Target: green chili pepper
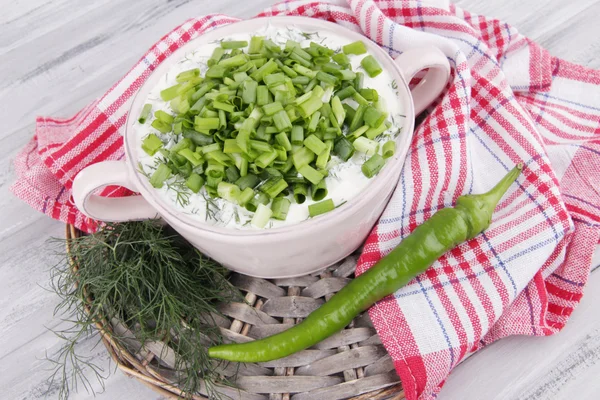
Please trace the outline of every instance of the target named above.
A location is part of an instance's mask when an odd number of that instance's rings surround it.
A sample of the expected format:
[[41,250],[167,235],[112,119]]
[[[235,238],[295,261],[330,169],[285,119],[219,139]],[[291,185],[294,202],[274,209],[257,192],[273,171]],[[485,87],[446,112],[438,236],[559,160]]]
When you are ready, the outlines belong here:
[[490,192],[477,195],[465,195],[458,197],[455,208],[446,208],[439,211],[417,228],[398,245],[395,249],[374,266],[352,281],[318,309],[313,312],[301,323],[281,333],[263,339],[241,344],[227,344],[211,347],[208,351],[210,357],[239,362],[264,362],[282,358],[312,346],[346,327],[360,312],[364,311],[379,300],[396,291],[425,270],[435,261],[445,253],[465,241],[473,238],[489,226],[494,209],[501,198],[521,172],[522,163],[513,168]]

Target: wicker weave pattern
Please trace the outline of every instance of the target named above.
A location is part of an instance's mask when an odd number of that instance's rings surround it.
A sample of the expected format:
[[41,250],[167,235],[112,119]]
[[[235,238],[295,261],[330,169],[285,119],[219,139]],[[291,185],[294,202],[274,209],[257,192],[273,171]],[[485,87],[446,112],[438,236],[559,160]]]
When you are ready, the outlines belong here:
[[[366,313],[358,317],[345,329],[311,348],[282,359],[264,363],[223,365],[219,373],[226,377],[237,375],[235,383],[240,389],[223,386],[218,388],[221,393],[234,399],[265,400],[331,400],[351,398],[356,400],[375,399],[404,399],[403,393],[391,359],[384,349]],[[225,342],[246,342],[282,331],[299,322],[347,284],[353,273],[356,262],[355,256],[350,256],[342,262],[319,273],[295,278],[268,280],[239,275],[232,276],[232,282],[244,292],[246,303],[235,303],[223,304],[220,310],[227,318],[217,315],[212,316],[222,333]],[[97,324],[102,336],[102,340],[114,361],[122,371],[146,384],[168,398],[178,398],[184,394],[174,385],[179,379],[175,366],[175,354],[166,343],[158,341],[142,344],[136,338],[134,333],[120,321],[113,318]],[[66,233],[67,239],[79,236],[81,232],[69,225]],[[206,399],[206,391],[202,387],[199,393],[193,395],[194,400]],[[117,344],[108,333],[112,332],[127,339]]]

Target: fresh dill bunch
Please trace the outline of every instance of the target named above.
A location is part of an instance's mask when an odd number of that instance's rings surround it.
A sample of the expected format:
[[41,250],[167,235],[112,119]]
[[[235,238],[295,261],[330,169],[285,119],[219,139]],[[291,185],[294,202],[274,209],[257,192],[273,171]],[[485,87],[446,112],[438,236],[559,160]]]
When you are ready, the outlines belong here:
[[[92,386],[84,371],[89,369],[102,386],[105,378],[104,371],[97,367],[87,358],[76,353],[77,343],[97,335],[96,325],[101,322],[105,333],[122,346],[127,347],[128,343],[125,336],[121,336],[111,328],[110,320],[118,320],[142,345],[151,341],[165,342],[175,352],[175,364],[170,367],[177,372],[179,379],[176,383],[182,390],[191,396],[202,389],[212,398],[219,398],[214,386],[220,377],[216,369],[220,366],[208,357],[207,346],[221,342],[220,332],[212,316],[218,313],[218,303],[242,300],[242,294],[228,281],[226,269],[203,255],[168,227],[155,220],[149,221],[108,224],[96,233],[68,240],[68,255],[63,252],[64,260],[52,269],[52,289],[62,298],[54,313],[73,323],[71,328],[55,333],[65,341],[63,347],[49,359],[54,363],[54,372],[50,378],[50,385],[59,385],[59,398],[66,399],[71,390],[76,390],[78,382],[90,391]],[[65,240],[54,240],[64,244]],[[220,380],[218,384],[229,384]]]

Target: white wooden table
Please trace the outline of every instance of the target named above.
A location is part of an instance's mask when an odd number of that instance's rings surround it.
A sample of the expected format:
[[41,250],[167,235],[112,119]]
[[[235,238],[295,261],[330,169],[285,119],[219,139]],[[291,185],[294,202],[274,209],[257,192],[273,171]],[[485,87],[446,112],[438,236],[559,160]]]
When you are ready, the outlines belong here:
[[[40,0],[18,1],[2,0],[0,18],[0,147],[0,304],[0,399],[18,399],[57,398],[55,388],[48,389],[46,382],[48,362],[43,360],[46,350],[50,354],[58,348],[59,340],[46,329],[60,326],[60,321],[52,316],[57,297],[48,291],[48,269],[56,260],[46,242],[49,237],[63,237],[64,226],[34,211],[11,195],[8,189],[14,178],[13,158],[34,133],[34,117],[38,115],[69,116],[110,87],[159,37],[187,18],[206,13],[219,12],[241,17],[250,17],[274,2],[270,0],[142,0],[138,1],[116,0]],[[548,338],[512,337],[493,344],[457,367],[439,396],[440,399],[596,399],[600,397],[600,315],[600,272],[591,275],[586,295],[562,333]],[[500,18],[510,23],[560,57],[595,68],[600,68],[600,30],[598,23],[600,0],[457,0],[459,5],[474,12]],[[105,392],[99,399],[161,399],[153,391],[117,372],[107,382]],[[101,346],[92,349],[92,342],[82,344],[80,351],[92,354],[97,362],[108,365],[107,355]],[[92,395],[82,391],[72,399],[91,399]]]

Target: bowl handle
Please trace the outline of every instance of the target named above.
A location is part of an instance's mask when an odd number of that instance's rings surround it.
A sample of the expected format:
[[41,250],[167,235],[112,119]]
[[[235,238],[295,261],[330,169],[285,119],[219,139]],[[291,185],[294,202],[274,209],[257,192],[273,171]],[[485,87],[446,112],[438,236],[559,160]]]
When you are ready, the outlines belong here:
[[407,83],[408,84],[417,73],[428,68],[429,70],[420,82],[411,91],[413,99],[415,111],[415,117],[419,114],[427,107],[441,94],[445,87],[450,76],[450,65],[446,56],[440,49],[432,46],[409,49],[396,58],[395,62],[399,67]]
[[88,166],[78,173],[73,182],[72,191],[75,204],[82,213],[95,220],[118,222],[156,218],[157,212],[142,196],[137,195],[122,197],[103,197],[92,194],[96,190],[109,185],[123,186],[135,192],[135,185],[130,178],[127,169],[126,163],[122,161],[105,161]]

